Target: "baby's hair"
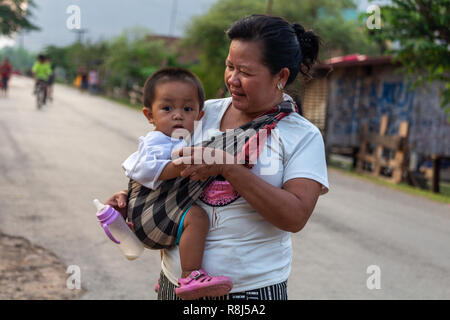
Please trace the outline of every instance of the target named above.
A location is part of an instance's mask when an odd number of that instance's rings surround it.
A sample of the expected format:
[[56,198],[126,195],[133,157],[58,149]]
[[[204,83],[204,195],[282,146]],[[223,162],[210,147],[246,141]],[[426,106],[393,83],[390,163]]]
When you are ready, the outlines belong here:
[[200,81],[197,76],[190,71],[185,69],[172,67],[167,67],[161,69],[154,73],[146,80],[143,93],[144,97],[144,106],[150,109],[155,99],[155,89],[157,85],[163,83],[171,81],[178,81],[190,83],[194,85],[197,89],[199,101],[200,110],[202,110],[204,105],[205,95],[203,87]]

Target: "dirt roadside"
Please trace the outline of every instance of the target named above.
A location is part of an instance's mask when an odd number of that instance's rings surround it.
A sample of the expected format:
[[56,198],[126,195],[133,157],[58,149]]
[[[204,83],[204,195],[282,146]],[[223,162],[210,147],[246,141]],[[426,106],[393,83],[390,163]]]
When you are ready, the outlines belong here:
[[78,290],[68,290],[66,282],[70,274],[66,274],[67,267],[51,252],[41,247],[34,245],[29,241],[23,238],[7,235],[0,232],[0,300],[52,300],[59,299],[66,300],[79,298],[86,291],[82,289]]

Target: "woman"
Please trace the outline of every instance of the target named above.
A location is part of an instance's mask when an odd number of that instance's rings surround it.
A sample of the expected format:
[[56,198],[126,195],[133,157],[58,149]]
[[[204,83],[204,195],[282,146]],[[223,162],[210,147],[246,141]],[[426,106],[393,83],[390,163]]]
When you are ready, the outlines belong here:
[[[267,140],[265,146],[252,169],[239,164],[197,164],[192,157],[186,156],[175,162],[191,163],[180,175],[195,180],[204,180],[211,176],[221,175],[224,181],[215,183],[222,192],[222,199],[203,194],[198,204],[208,212],[210,220],[210,231],[207,238],[203,261],[203,266],[213,274],[225,274],[233,280],[234,286],[230,294],[222,299],[287,299],[287,281],[290,271],[292,258],[291,233],[300,231],[305,225],[313,211],[319,195],[328,192],[328,184],[323,139],[318,129],[297,113],[291,113],[279,121]],[[318,53],[319,39],[314,33],[305,31],[300,24],[290,24],[281,18],[261,15],[252,15],[236,22],[227,32],[231,42],[226,62],[225,83],[232,97],[206,101],[201,126],[203,140],[247,123],[285,100],[292,101],[290,97],[283,93],[283,88],[293,82],[301,68],[309,69],[316,60]],[[158,299],[176,299],[174,289],[177,283],[177,276],[181,274],[178,248],[164,251]],[[107,203],[123,211],[126,200],[126,191],[121,191],[110,198]],[[196,153],[184,148],[180,154],[184,155]]]

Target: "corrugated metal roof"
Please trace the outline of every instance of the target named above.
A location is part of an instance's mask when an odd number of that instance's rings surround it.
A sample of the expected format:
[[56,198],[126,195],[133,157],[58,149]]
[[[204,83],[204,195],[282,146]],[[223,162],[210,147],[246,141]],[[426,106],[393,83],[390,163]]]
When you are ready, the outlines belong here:
[[338,57],[334,57],[325,61],[325,63],[320,64],[316,65],[316,68],[326,68],[333,67],[333,69],[343,67],[368,66],[386,64],[394,64],[392,56],[386,56],[370,57],[365,55],[355,54],[343,56]]

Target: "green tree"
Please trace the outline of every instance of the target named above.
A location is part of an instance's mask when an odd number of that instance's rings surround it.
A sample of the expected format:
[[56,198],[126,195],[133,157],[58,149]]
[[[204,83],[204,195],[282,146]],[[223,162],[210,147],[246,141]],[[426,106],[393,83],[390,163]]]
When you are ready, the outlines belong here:
[[27,51],[26,49],[20,48],[7,47],[0,50],[0,61],[3,61],[4,58],[8,58],[11,63],[12,67],[16,70],[20,70],[22,73],[26,73],[32,67],[34,62],[36,58],[36,55]]
[[[303,25],[307,29],[311,29],[321,37],[323,46],[321,47],[320,59],[326,59],[336,55],[342,55],[356,53],[372,55],[376,55],[380,53],[380,49],[376,43],[372,43],[365,32],[365,24],[361,23],[357,18],[356,11],[356,6],[353,0],[344,0],[340,1],[328,0],[275,0],[273,7],[274,14],[281,16],[291,22],[297,22]],[[346,12],[355,12],[355,18],[353,19],[344,17]]]
[[74,80],[80,67],[84,67],[88,70],[93,68],[99,71],[102,84],[106,90],[116,87],[122,88],[124,92],[131,88],[135,84],[143,86],[147,77],[163,65],[172,66],[179,66],[177,59],[177,54],[168,49],[163,40],[149,40],[150,33],[146,28],[137,27],[126,30],[120,35],[108,41],[99,41],[94,43],[88,40],[86,43],[77,42],[69,46],[63,47],[49,46],[45,49],[45,53],[52,59],[52,63],[54,67],[63,69],[63,73],[66,75],[66,79],[70,84]]
[[85,44],[77,42],[69,46],[64,47],[50,46],[45,48],[44,53],[51,58],[53,67],[62,69],[68,82],[72,82],[76,76],[79,67],[83,66],[88,69],[94,67],[97,69],[103,65],[105,60],[109,53],[109,45],[106,41],[101,41],[94,43],[88,41]]
[[403,68],[413,81],[415,86],[419,85],[425,81],[442,81],[444,85],[441,98],[441,106],[450,113],[450,27],[450,0],[392,0],[392,4],[381,7],[381,14],[382,24],[381,29],[372,31],[371,35],[375,41],[390,41],[393,45],[389,52],[402,64]]
[[245,16],[255,13],[264,13],[266,6],[265,0],[222,0],[213,5],[206,14],[195,18],[187,28],[183,42],[184,45],[194,48],[199,51],[199,59],[200,63],[191,67],[191,70],[199,76],[203,83],[205,91],[207,97],[215,97],[218,90],[224,86],[223,76],[226,58],[228,53],[228,42],[225,32],[231,25],[235,21]]
[[106,59],[110,53],[110,44],[104,41],[101,41],[94,43],[87,41],[87,43],[83,43],[77,42],[71,45],[67,53],[67,60],[69,63],[68,73],[70,78],[74,78],[77,73],[79,67],[84,67],[88,69],[93,68],[98,68],[103,65]]
[[35,7],[34,1],[30,0],[10,0],[8,1],[2,1],[0,4],[0,34],[8,36],[12,35],[12,34],[21,30],[39,30],[39,28],[33,24],[30,20],[32,14],[29,7]]
[[[379,54],[379,49],[377,45],[369,42],[362,23],[356,19],[350,20],[344,17],[345,10],[357,10],[352,0],[337,1],[329,0],[273,0],[271,7],[271,14],[281,16],[291,22],[297,22],[301,24],[307,29],[313,29],[321,38],[324,45],[320,57],[324,59],[336,54],[362,53],[369,54]],[[228,51],[228,41],[225,32],[233,22],[248,15],[265,13],[270,3],[266,0],[222,0],[213,5],[205,15],[195,18],[187,28],[184,44],[195,48],[200,52],[199,57],[200,63],[191,68],[203,81],[207,97],[214,97],[219,89],[224,86],[223,79],[224,64]]]
[[130,88],[133,84],[137,84],[142,87],[147,77],[163,65],[169,65],[169,62],[174,61],[172,52],[167,48],[162,40],[149,41],[147,37],[151,34],[146,30],[141,28],[134,28],[136,29],[127,30],[121,35],[111,41],[109,49],[109,54],[105,60],[105,65],[107,84],[108,87],[114,87],[119,86],[126,90]]
[[70,64],[68,60],[69,47],[59,47],[52,45],[51,46],[47,46],[44,51],[45,54],[51,58],[52,64],[54,67],[58,67],[63,69],[67,72],[70,68]]

